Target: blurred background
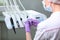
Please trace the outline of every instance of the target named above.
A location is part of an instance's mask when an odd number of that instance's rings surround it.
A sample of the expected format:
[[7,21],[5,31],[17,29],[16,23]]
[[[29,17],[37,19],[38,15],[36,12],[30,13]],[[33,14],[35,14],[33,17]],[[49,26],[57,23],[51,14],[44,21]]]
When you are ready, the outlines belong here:
[[[14,30],[8,30],[6,27],[5,23],[4,22],[4,18],[2,14],[2,11],[0,11],[0,40],[25,40],[25,33],[24,28],[20,29],[16,29],[17,33],[15,35],[13,31]],[[46,11],[44,11],[42,3],[42,0],[21,0],[21,1],[26,9],[27,10],[35,10],[36,11],[44,14],[48,17],[52,14]],[[31,33],[32,37],[33,38],[34,38],[35,32],[36,31],[33,27],[31,30],[32,35]],[[3,0],[0,0],[0,6],[3,6]],[[3,8],[2,7],[2,9],[3,9]],[[0,10],[1,10],[1,9],[0,8]],[[22,9],[21,8],[21,10],[22,10]]]

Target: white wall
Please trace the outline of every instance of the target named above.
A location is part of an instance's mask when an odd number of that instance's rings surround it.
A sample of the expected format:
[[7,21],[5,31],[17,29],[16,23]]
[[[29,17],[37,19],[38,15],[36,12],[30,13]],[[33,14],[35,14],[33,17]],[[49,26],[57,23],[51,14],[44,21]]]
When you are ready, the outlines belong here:
[[[33,10],[46,14],[49,18],[50,15],[50,13],[45,11],[44,10],[42,4],[42,0],[21,0],[24,6],[27,10]],[[5,2],[2,0],[0,0],[0,2],[4,2],[3,3]],[[20,7],[22,10],[21,6]],[[1,16],[1,12],[0,14]]]

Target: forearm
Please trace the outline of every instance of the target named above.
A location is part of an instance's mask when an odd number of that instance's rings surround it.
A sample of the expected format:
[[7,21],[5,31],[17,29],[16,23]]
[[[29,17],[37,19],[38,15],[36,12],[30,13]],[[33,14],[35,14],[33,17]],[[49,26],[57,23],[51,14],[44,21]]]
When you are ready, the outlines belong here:
[[30,32],[26,32],[26,40],[32,40],[31,35],[31,33]]

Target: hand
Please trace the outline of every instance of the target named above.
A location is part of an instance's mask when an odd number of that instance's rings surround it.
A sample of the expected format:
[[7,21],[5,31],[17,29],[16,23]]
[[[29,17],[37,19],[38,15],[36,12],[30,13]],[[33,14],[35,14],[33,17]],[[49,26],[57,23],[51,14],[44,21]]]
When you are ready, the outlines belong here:
[[37,26],[38,25],[39,21],[35,19],[32,19],[32,25]]
[[37,26],[39,22],[37,21],[39,20],[33,19],[28,19],[28,20],[24,22],[25,27],[25,31],[28,32],[30,32],[30,26],[35,25],[33,26]]

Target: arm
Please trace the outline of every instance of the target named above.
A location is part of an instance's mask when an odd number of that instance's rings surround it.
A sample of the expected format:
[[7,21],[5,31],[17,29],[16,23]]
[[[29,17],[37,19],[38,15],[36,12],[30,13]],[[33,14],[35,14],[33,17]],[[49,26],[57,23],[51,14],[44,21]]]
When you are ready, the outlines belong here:
[[26,32],[26,40],[32,40],[31,35],[31,33],[30,32]]
[[26,20],[24,25],[25,25],[26,36],[26,40],[32,40],[30,30],[31,25],[37,26],[37,25],[39,22],[37,20],[33,19],[28,19],[27,22]]
[[28,20],[27,20],[24,25],[25,25],[26,36],[26,40],[32,40],[30,30],[30,24]]

